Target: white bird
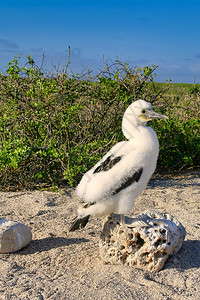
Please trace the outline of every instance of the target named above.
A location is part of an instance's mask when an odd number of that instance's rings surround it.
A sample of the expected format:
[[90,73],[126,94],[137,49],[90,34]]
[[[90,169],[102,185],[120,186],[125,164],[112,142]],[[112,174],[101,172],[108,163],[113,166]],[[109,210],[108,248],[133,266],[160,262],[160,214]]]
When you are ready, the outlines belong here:
[[168,119],[168,117],[155,112],[152,108],[151,104],[143,100],[139,100],[132,103],[125,111],[122,122],[122,130],[124,135],[129,141],[122,141],[113,146],[103,158],[92,168],[84,174],[76,189],[76,194],[85,202],[77,210],[78,215],[75,221],[70,228],[70,232],[86,226],[90,216],[99,217],[115,213],[124,214],[130,211],[134,204],[135,199],[145,188],[151,176],[155,170],[159,151],[159,144],[157,136],[154,130],[150,127],[146,126],[147,121],[155,119]]

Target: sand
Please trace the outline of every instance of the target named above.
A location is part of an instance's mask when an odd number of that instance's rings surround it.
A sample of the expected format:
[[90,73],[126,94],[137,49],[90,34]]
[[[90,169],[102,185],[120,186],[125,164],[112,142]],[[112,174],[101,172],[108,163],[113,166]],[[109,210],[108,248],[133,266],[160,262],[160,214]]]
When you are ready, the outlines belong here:
[[186,230],[186,238],[180,251],[168,260],[163,269],[157,273],[152,273],[121,265],[104,265],[99,256],[99,236],[101,229],[102,219],[91,219],[86,228],[76,232],[68,233],[68,229],[76,213],[76,208],[79,201],[76,196],[73,189],[63,189],[57,193],[36,191],[0,193],[0,216],[10,220],[22,222],[32,228],[33,239],[29,245],[16,253],[8,254],[0,254],[0,300],[9,299],[119,299],[155,300],[170,299],[200,299],[200,172],[194,172],[176,178],[166,179],[155,179],[150,182],[147,189],[136,200],[134,208],[129,216],[137,214],[150,209],[171,214],[182,223]]

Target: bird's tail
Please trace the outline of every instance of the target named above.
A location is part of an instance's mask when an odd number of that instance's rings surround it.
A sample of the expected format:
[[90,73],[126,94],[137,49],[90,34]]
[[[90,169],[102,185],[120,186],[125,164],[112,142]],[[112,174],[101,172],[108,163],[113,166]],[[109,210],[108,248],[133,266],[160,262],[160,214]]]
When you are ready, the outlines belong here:
[[73,231],[80,229],[84,227],[85,227],[89,220],[90,215],[88,215],[84,217],[76,217],[69,230],[70,232]]

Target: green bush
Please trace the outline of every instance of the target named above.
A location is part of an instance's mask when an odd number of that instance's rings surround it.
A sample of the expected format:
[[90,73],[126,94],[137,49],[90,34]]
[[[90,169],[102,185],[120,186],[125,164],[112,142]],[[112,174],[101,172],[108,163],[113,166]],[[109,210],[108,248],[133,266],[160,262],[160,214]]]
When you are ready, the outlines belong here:
[[198,87],[190,87],[185,96],[178,100],[166,94],[169,86],[159,87],[153,81],[155,66],[150,66],[143,68],[133,68],[119,61],[106,66],[95,78],[84,78],[81,74],[69,75],[66,71],[55,74],[44,74],[35,64],[31,56],[28,57],[25,66],[19,67],[20,56],[17,56],[8,64],[7,73],[0,76],[0,186],[1,190],[13,190],[39,188],[66,184],[72,186],[76,185],[83,173],[101,158],[103,154],[107,151],[117,142],[124,139],[121,130],[121,120],[126,107],[135,100],[141,98],[151,102],[158,109],[169,116],[171,120],[164,122],[157,122],[153,124],[160,140],[160,156],[158,164],[158,170],[175,170],[188,167],[195,166],[199,160],[199,92]]
[[157,133],[160,144],[160,151],[158,163],[158,170],[170,172],[179,171],[193,167],[200,167],[199,160],[200,162],[200,89],[200,85],[178,84],[165,84],[166,91],[163,96],[167,106],[165,112],[169,118],[169,121],[160,123],[156,122],[153,126]]

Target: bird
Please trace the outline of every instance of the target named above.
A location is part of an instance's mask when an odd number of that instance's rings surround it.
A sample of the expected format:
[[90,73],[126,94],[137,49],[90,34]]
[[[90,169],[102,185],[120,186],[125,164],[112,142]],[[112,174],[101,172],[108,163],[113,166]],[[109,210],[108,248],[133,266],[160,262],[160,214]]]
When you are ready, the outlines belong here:
[[159,142],[156,133],[152,127],[147,126],[148,121],[156,119],[168,119],[168,117],[154,111],[150,102],[140,99],[127,106],[122,119],[122,132],[126,139],[115,144],[103,157],[103,158],[84,174],[76,189],[76,195],[83,201],[77,210],[77,215],[68,231],[73,231],[85,227],[88,222],[90,217],[101,217],[117,213],[123,216],[133,208],[135,200],[146,187],[156,167],[159,151]]

